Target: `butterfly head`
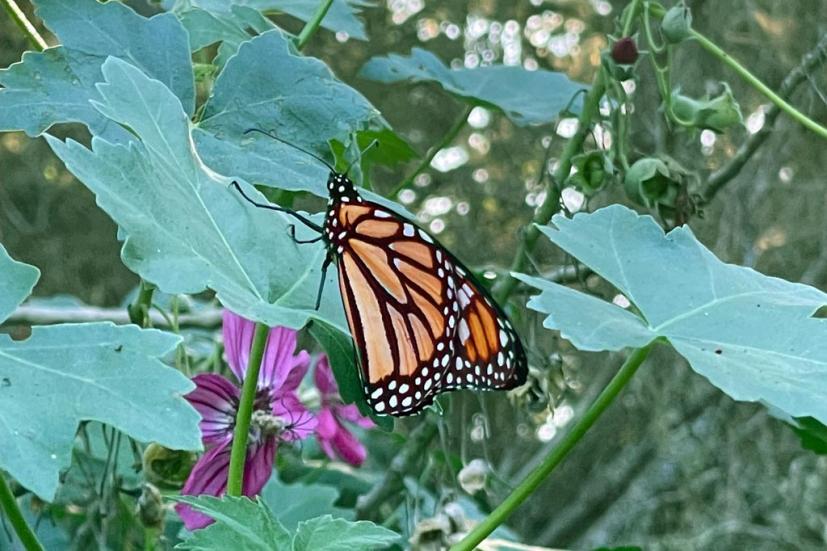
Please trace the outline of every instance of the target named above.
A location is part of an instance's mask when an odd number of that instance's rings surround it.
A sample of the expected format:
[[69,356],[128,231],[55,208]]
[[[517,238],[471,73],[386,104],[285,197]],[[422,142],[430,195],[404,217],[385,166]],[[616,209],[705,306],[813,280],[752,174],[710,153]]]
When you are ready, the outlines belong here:
[[340,173],[331,171],[328,178],[327,185],[329,195],[331,202],[335,203],[342,202],[360,202],[361,198],[355,188],[354,184],[345,173]]

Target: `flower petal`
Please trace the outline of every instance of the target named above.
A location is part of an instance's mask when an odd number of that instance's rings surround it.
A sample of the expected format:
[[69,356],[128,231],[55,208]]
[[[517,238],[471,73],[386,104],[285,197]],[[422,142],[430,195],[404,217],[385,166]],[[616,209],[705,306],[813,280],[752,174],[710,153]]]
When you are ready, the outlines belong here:
[[235,374],[239,381],[243,381],[246,370],[256,324],[226,309],[223,313],[223,336],[226,358],[231,370]]
[[338,394],[338,387],[327,356],[323,354],[319,358],[316,364],[314,374],[314,379],[316,386],[323,397],[330,395]]
[[198,374],[191,380],[196,384],[196,388],[185,397],[201,415],[202,419],[200,426],[202,434],[202,439],[205,444],[213,444],[224,441],[232,436],[232,432],[239,399],[239,389],[224,377],[216,374]]
[[283,419],[287,422],[287,426],[281,437],[282,440],[289,441],[293,441],[307,438],[316,430],[318,421],[314,415],[306,409],[297,396],[293,393],[288,393],[278,397],[273,403],[272,414]]
[[316,434],[319,440],[332,440],[336,433],[339,429],[339,425],[336,420],[332,411],[330,408],[324,408],[317,412],[317,417],[318,421],[316,429]]
[[375,423],[368,417],[362,416],[355,404],[348,405],[337,405],[333,407],[336,417],[342,420],[347,421],[363,428],[375,428]]
[[331,437],[324,438],[317,429],[320,446],[331,459],[340,458],[350,464],[355,466],[359,466],[366,460],[366,449],[354,435],[336,420],[334,418],[335,429]]
[[[284,390],[295,390],[306,372],[309,365],[309,354],[305,351],[301,351],[298,355],[294,355],[297,341],[297,334],[295,330],[283,327],[274,327],[269,333],[261,370],[259,376],[258,387],[269,389],[274,393]],[[289,379],[292,387],[288,388],[286,383]],[[294,370],[298,370],[297,374],[293,374]]]
[[251,497],[259,494],[262,489],[271,476],[277,447],[277,442],[275,438],[267,438],[264,442],[254,443],[248,446],[242,492],[246,496]]
[[[219,496],[224,494],[226,490],[230,457],[231,443],[228,441],[207,451],[196,463],[181,491],[181,495],[204,495]],[[191,531],[211,524],[213,520],[208,516],[196,511],[187,505],[179,503],[175,508],[187,529]]]

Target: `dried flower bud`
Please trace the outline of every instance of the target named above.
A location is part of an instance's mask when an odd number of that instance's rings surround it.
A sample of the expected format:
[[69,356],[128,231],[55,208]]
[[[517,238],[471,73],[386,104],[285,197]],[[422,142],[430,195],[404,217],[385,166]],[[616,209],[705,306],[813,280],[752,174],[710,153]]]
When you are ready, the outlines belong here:
[[691,33],[692,16],[688,7],[684,5],[677,5],[667,11],[661,23],[661,30],[666,40],[671,43],[676,44],[690,37]]
[[623,65],[632,65],[637,61],[639,53],[635,40],[631,37],[623,37],[614,43],[611,53],[612,59],[617,63]]
[[489,468],[488,464],[483,459],[474,459],[461,469],[458,476],[458,482],[464,491],[472,495],[485,487]]
[[156,443],[150,443],[144,451],[142,459],[143,472],[148,481],[162,488],[177,489],[181,488],[195,463],[197,458],[193,451],[171,450]]
[[446,547],[448,537],[452,534],[451,520],[444,514],[438,514],[436,516],[424,519],[415,526],[414,531],[409,541],[413,551],[440,551]]
[[160,492],[157,487],[149,483],[144,483],[141,490],[141,494],[137,501],[137,514],[142,523],[145,527],[156,528],[161,528],[165,514],[162,497]]

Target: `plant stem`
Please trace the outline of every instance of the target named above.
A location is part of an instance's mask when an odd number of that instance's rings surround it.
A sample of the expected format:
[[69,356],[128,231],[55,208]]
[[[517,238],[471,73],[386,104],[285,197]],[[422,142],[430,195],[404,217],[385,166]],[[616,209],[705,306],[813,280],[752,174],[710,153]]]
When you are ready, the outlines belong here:
[[307,22],[296,39],[296,46],[300,51],[304,47],[317,30],[332,4],[333,0],[323,0],[313,17]]
[[259,373],[270,328],[261,323],[256,323],[251,350],[242,389],[242,393],[235,421],[227,486],[227,495],[237,497],[242,495],[243,482],[249,432]]
[[135,324],[145,328],[150,326],[150,319],[149,315],[153,295],[155,288],[154,284],[149,283],[142,279],[140,283],[138,295],[134,303],[128,306],[127,310],[129,315],[130,321]]
[[[773,103],[792,118],[807,128],[823,138],[827,138],[827,128],[817,123],[790,104],[765,84],[745,67],[708,38],[696,30],[690,29],[691,36],[706,50],[733,69],[750,85],[765,96]],[[665,11],[663,7],[653,3],[650,7],[652,15],[658,17],[663,17]]]
[[25,14],[16,3],[15,0],[0,0],[12,19],[24,33],[35,50],[41,51],[49,47],[48,45],[32,23],[28,19]]
[[545,479],[563,460],[617,396],[647,357],[654,343],[651,343],[645,347],[635,350],[626,360],[616,374],[590,407],[546,458],[512,492],[501,504],[456,545],[450,551],[471,551],[499,526],[526,498],[530,496]]
[[[529,252],[534,248],[540,235],[537,225],[548,224],[553,214],[559,210],[560,192],[559,183],[564,181],[570,174],[572,163],[572,158],[582,150],[582,145],[590,131],[591,123],[598,113],[600,100],[606,89],[605,77],[601,71],[596,75],[594,83],[584,99],[582,111],[578,119],[578,129],[568,142],[562,153],[552,180],[546,188],[546,196],[543,202],[536,210],[530,225],[526,228],[524,236],[519,245],[509,272],[520,272],[524,270],[527,264]],[[503,302],[513,292],[518,282],[510,273],[494,287],[494,296],[498,302]]]
[[4,476],[0,472],[0,507],[4,511],[7,518],[14,529],[20,541],[27,551],[43,551],[44,549],[38,540],[31,528],[26,522],[15,498]]
[[466,124],[469,116],[474,106],[469,104],[464,110],[453,126],[448,130],[439,143],[430,148],[424,159],[418,165],[411,175],[395,187],[387,196],[393,199],[401,191],[411,185],[417,176],[425,170],[431,163],[438,152],[451,144],[456,137]]

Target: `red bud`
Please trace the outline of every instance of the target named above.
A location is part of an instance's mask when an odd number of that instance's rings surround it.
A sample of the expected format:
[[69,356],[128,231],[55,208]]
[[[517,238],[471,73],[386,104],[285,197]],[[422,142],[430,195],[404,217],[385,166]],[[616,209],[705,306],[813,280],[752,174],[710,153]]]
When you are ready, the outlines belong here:
[[634,39],[630,37],[624,37],[619,40],[613,45],[611,54],[614,61],[619,64],[624,65],[630,65],[635,63],[638,57],[638,50]]

